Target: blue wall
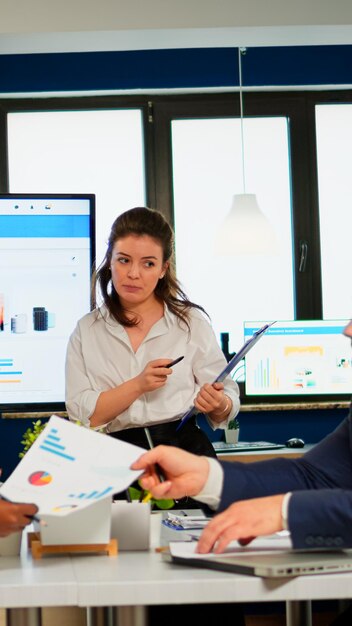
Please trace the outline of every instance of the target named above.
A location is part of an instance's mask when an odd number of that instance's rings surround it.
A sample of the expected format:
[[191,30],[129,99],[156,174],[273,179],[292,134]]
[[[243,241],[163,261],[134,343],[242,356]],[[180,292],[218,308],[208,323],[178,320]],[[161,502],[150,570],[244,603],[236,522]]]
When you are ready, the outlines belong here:
[[[325,409],[323,410],[257,411],[247,411],[239,413],[240,425],[240,440],[245,441],[263,440],[284,443],[289,437],[300,437],[307,443],[315,443],[319,441],[336,427],[348,415],[348,409]],[[19,461],[19,453],[22,449],[21,440],[24,433],[28,427],[32,427],[32,423],[36,420],[32,418],[0,418],[0,466],[2,470],[1,480],[6,480]],[[198,417],[198,422],[212,441],[223,439],[223,430],[212,431],[203,417]]]
[[[22,54],[10,54],[0,55],[0,93],[60,91],[64,96],[66,91],[153,89],[225,87],[239,85],[237,48],[192,48],[188,49],[174,49],[123,51],[56,53]],[[319,46],[251,47],[242,58],[242,81],[244,86],[348,85],[352,84],[352,46],[343,45]]]
[[0,466],[2,469],[1,480],[6,480],[12,471],[13,471],[20,460],[18,455],[22,451],[23,447],[21,443],[21,440],[28,427],[32,427],[32,424],[35,418],[0,418]]
[[[240,412],[239,416],[240,426],[240,439],[243,441],[269,441],[277,443],[285,443],[286,440],[292,437],[298,437],[303,439],[307,443],[316,443],[336,428],[339,424],[348,414],[348,409],[315,409],[317,410],[261,411],[250,411]],[[222,430],[212,431],[203,417],[197,419],[199,424],[204,430],[212,441],[224,439],[224,434]]]

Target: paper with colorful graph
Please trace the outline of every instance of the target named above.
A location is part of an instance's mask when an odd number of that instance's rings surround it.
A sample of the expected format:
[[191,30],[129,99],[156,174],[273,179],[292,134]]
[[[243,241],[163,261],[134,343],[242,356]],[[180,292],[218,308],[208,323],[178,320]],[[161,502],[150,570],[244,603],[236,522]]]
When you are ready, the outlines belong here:
[[141,471],[132,471],[129,466],[145,451],[140,447],[120,441],[114,438],[76,424],[54,415],[48,421],[46,426],[7,480],[0,486],[0,496],[14,502],[34,502],[39,508],[38,514],[62,516],[88,506],[103,498],[109,497],[124,490],[141,475]]

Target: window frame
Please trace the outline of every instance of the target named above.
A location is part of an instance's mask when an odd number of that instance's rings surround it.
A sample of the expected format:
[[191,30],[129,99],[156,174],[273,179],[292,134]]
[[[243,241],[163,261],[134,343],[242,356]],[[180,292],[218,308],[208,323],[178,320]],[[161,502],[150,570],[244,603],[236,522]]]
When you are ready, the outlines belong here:
[[[292,240],[293,274],[296,319],[317,319],[322,317],[321,253],[320,246],[315,119],[315,105],[320,104],[352,103],[352,89],[317,91],[245,91],[243,95],[244,116],[286,116],[289,121],[289,139],[292,193]],[[146,194],[148,205],[158,209],[173,223],[174,217],[172,180],[171,121],[177,119],[216,117],[240,117],[239,93],[237,92],[130,96],[126,95],[106,96],[77,96],[0,99],[0,192],[8,193],[7,125],[6,114],[18,111],[85,110],[140,108],[142,112],[144,135]],[[308,244],[308,254],[305,272],[299,269],[301,249],[303,242]]]

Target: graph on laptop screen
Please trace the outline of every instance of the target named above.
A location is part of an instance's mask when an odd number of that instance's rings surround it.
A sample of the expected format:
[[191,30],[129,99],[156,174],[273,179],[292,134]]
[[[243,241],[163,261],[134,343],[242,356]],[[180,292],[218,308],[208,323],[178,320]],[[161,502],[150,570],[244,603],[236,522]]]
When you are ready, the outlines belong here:
[[68,339],[78,319],[91,309],[90,287],[91,273],[95,251],[94,215],[95,211],[95,196],[83,194],[1,194],[0,200],[0,412],[38,410],[64,410],[64,376],[65,356]]
[[[245,356],[245,371],[244,396],[247,403],[259,401],[277,401],[281,396],[283,401],[320,400],[349,401],[352,394],[352,352],[350,342],[341,332],[349,320],[296,320],[292,321],[277,321],[265,334],[255,348]],[[244,339],[249,339],[265,322],[261,321],[245,321],[244,326]]]

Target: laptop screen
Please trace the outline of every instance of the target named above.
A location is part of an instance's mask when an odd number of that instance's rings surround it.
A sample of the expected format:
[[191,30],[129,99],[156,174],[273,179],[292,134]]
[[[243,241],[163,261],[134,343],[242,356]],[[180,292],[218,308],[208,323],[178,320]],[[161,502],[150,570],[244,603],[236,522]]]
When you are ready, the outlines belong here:
[[[245,397],[252,402],[256,399],[265,399],[282,397],[283,401],[290,398],[296,399],[344,399],[349,400],[352,393],[352,354],[350,342],[341,334],[348,320],[295,320],[293,321],[278,321],[269,328],[254,350],[247,354],[245,360]],[[245,321],[244,326],[244,338],[248,339],[266,322],[258,321]]]

